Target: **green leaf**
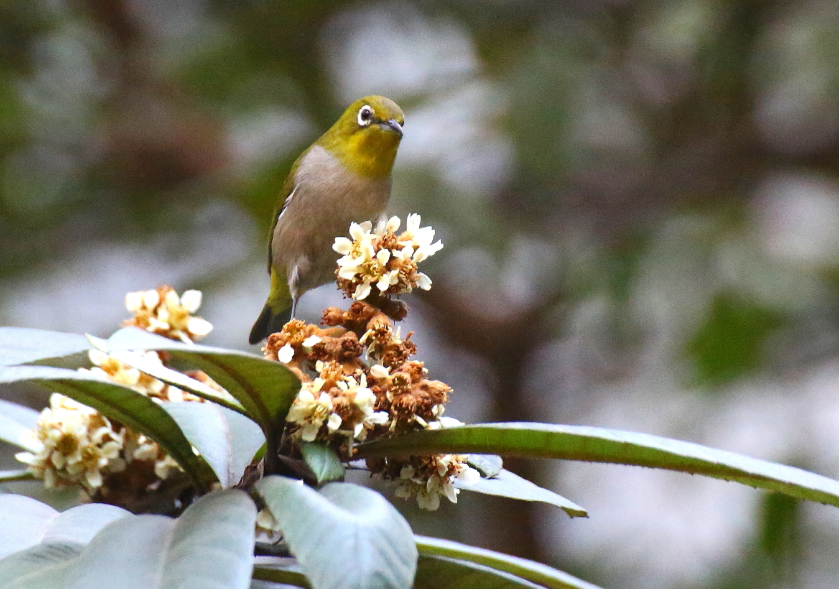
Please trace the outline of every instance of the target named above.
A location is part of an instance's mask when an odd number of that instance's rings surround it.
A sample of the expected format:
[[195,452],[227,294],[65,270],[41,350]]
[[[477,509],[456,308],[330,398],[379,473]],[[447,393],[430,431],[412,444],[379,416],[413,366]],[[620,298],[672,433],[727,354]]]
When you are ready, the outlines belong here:
[[[150,361],[140,355],[121,350],[113,353],[120,361],[166,383],[188,391],[200,397],[244,415],[248,415],[241,403],[228,394],[221,393],[208,385],[182,373],[155,362]],[[98,349],[107,352],[107,341],[88,336],[92,344]]]
[[293,559],[278,557],[272,557],[258,556],[255,558],[254,569],[252,575],[252,579],[268,581],[301,587],[305,589],[311,589],[312,586],[302,571],[302,567]]
[[583,508],[558,494],[543,488],[507,470],[502,469],[494,478],[482,478],[476,483],[468,486],[462,485],[456,480],[455,486],[464,490],[469,491],[527,501],[535,501],[547,503],[561,508],[571,517],[588,517],[587,511]]
[[178,342],[135,328],[124,328],[111,336],[107,341],[108,351],[127,350],[148,350],[167,351],[172,359],[184,362],[202,370],[240,402],[250,417],[262,426],[264,431],[274,430],[285,417],[300,387],[300,381],[290,370],[281,364],[249,353]]
[[325,444],[318,442],[302,443],[301,448],[304,460],[314,474],[318,483],[320,484],[331,481],[343,480],[345,474],[345,470],[344,466],[334,451]]
[[35,582],[40,576],[42,584],[45,575],[52,580],[54,588],[63,586],[62,579],[66,573],[68,566],[58,566],[77,557],[83,551],[84,545],[72,542],[59,542],[39,544],[24,550],[16,552],[0,560],[0,587],[7,588],[13,581],[17,581],[16,586],[25,586],[29,583]]
[[543,589],[543,586],[535,584],[510,574],[481,565],[466,561],[435,556],[420,556],[413,589]]
[[256,510],[252,500],[242,491],[228,490],[207,495],[188,508],[178,520],[151,515],[125,517],[104,527],[76,557],[56,564],[47,562],[42,570],[18,578],[8,588],[47,589],[66,585],[69,578],[73,586],[88,589],[165,589],[188,586],[206,589],[245,589],[249,588],[253,558],[253,538]]
[[760,366],[765,342],[772,333],[784,325],[785,317],[776,310],[758,304],[740,295],[725,292],[717,295],[712,302],[707,319],[686,345],[686,353],[694,362],[694,380],[700,385],[718,386],[754,371]]
[[0,471],[0,483],[27,481],[35,479],[34,474],[24,469],[19,470],[10,470]]
[[0,440],[15,445],[31,452],[39,451],[38,445],[25,434],[36,427],[39,413],[33,409],[17,404],[0,400]]
[[259,481],[256,486],[277,521],[286,541],[315,589],[409,589],[416,569],[417,553],[410,527],[395,508],[377,492],[359,486],[345,483],[329,483],[319,492],[307,487],[297,480],[271,475]]
[[463,426],[454,428],[422,431],[403,436],[365,443],[358,446],[354,458],[435,454],[440,453],[494,453],[535,458],[549,458],[613,463],[651,467],[703,475],[783,493],[797,498],[839,506],[839,482],[810,472],[696,444],[646,434],[592,427],[530,423],[504,423]]
[[72,354],[87,351],[91,346],[83,335],[13,327],[0,327],[0,366],[12,366],[66,356]]
[[[422,557],[445,557],[458,560],[466,561],[500,571],[550,589],[599,589],[597,586],[537,562],[459,543],[451,541],[416,535],[415,537],[417,549]],[[479,585],[463,585],[464,589],[470,587]]]
[[503,469],[503,461],[500,456],[485,454],[469,454],[467,463],[474,468],[485,478],[492,478],[497,476]]
[[0,383],[30,381],[49,390],[58,392],[97,410],[107,417],[153,439],[188,473],[199,487],[213,482],[214,477],[193,452],[192,447],[176,423],[163,408],[147,397],[129,388],[103,380],[93,374],[66,369],[41,366],[0,367]]
[[0,521],[4,522],[0,530],[0,558],[17,551],[24,550],[41,543],[71,542],[85,544],[91,540],[98,531],[111,522],[130,515],[128,511],[114,506],[102,504],[87,504],[72,508],[62,513],[45,504],[25,496],[13,494],[0,494]]
[[188,440],[199,452],[213,470],[223,488],[232,487],[239,482],[245,470],[265,441],[263,433],[259,426],[247,417],[224,407],[211,403],[185,402],[172,402],[162,404],[163,409],[175,420]]

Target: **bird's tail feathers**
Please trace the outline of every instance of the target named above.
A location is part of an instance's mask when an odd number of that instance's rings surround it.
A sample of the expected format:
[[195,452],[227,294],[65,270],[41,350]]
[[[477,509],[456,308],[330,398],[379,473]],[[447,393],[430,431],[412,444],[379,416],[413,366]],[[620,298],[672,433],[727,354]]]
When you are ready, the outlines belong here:
[[291,308],[290,306],[276,313],[269,301],[265,306],[252,328],[249,338],[249,344],[256,344],[273,333],[281,331],[283,327],[291,318]]
[[281,331],[283,327],[291,318],[291,309],[292,299],[284,274],[272,268],[271,275],[271,288],[268,299],[261,313],[253,326],[249,336],[249,344],[256,344],[273,333]]

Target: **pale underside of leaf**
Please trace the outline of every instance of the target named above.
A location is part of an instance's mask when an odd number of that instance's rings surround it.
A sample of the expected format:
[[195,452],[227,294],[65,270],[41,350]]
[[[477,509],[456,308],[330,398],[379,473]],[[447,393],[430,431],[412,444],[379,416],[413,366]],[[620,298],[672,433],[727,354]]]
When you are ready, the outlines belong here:
[[60,368],[39,366],[0,367],[0,382],[31,382],[52,391],[58,392],[97,410],[107,417],[151,438],[163,447],[193,479],[199,487],[211,483],[214,477],[195,455],[191,446],[174,420],[157,404],[147,397],[131,389],[102,379],[92,374]]
[[455,479],[455,486],[463,490],[527,501],[535,501],[550,504],[562,509],[571,517],[588,517],[587,511],[582,507],[560,495],[537,485],[503,468],[494,478],[481,478],[477,483],[469,485],[462,485]]
[[86,351],[91,347],[83,335],[24,328],[12,327],[0,327],[0,366],[12,366],[57,358]]
[[318,492],[293,479],[271,476],[259,481],[257,488],[276,519],[290,549],[299,561],[314,589],[408,589],[414,577],[417,555],[410,528],[407,523],[391,504],[375,491],[346,483],[330,483]]
[[[253,533],[256,515],[256,509],[251,499],[242,491],[231,490],[213,493],[204,497],[188,508],[178,520],[150,515],[124,517],[105,526],[85,545],[80,542],[74,545],[85,547],[72,553],[73,542],[58,542],[49,538],[42,546],[61,544],[69,547],[60,558],[45,559],[39,569],[23,556],[5,570],[14,572],[15,568],[25,574],[9,585],[16,588],[41,589],[64,587],[71,589],[167,589],[184,586],[184,581],[189,580],[189,585],[206,589],[248,589],[250,582],[253,559]],[[0,574],[4,572],[4,559],[0,564]]]

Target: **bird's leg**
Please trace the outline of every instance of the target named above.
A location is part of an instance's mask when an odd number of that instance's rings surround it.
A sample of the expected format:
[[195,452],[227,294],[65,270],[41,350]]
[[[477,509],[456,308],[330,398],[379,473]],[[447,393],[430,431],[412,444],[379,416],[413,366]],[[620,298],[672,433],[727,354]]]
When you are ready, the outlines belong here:
[[295,264],[290,273],[288,281],[289,287],[289,291],[292,297],[291,314],[291,319],[295,319],[297,302],[299,298],[298,290],[299,272],[299,265]]

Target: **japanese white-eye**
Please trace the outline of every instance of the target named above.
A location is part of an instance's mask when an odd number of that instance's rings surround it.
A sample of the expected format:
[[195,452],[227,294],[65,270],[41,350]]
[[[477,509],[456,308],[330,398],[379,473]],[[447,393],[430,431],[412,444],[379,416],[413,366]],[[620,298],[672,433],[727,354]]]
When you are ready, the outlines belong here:
[[301,154],[294,163],[283,185],[269,238],[268,269],[270,276],[270,290],[266,304],[250,333],[249,342],[253,344],[278,331],[293,316],[298,299],[307,291],[333,280],[338,255],[332,248],[335,238],[345,234],[352,222],[374,221],[383,214],[391,192],[391,172],[401,138],[404,116],[400,107],[391,100],[381,96],[367,96],[351,104],[334,125]]

